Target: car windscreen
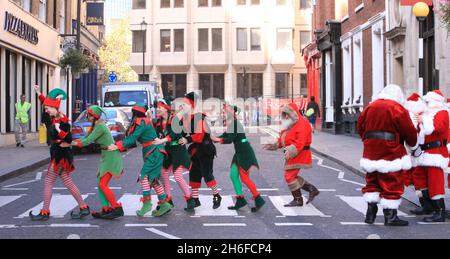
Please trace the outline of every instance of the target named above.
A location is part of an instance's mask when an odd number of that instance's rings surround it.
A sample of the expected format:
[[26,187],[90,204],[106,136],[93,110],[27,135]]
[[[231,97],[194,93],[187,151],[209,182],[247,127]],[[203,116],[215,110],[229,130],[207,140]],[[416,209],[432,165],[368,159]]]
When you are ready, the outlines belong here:
[[[117,111],[113,109],[107,109],[105,110],[104,110],[106,114],[102,113],[101,118],[103,120],[109,120],[116,119],[117,117]],[[87,122],[88,120],[86,116],[86,111],[83,111],[78,117],[76,121],[74,122]]]
[[107,107],[131,107],[137,104],[137,103],[146,104],[148,103],[148,99],[147,92],[145,91],[113,91],[111,92],[107,92],[105,93],[104,106]]

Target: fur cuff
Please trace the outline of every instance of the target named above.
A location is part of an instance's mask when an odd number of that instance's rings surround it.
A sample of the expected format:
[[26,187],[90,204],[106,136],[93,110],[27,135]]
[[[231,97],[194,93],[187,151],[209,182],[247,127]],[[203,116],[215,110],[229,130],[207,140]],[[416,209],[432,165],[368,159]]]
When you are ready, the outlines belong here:
[[298,154],[298,150],[293,144],[288,146],[285,149],[286,152],[288,152],[289,156],[291,159],[296,157]]
[[435,130],[434,125],[434,115],[433,117],[429,116],[423,116],[423,124],[424,134],[427,135],[431,135],[434,131]]
[[405,155],[404,157],[391,161],[380,159],[382,160],[371,160],[364,158],[363,157],[360,161],[360,166],[365,172],[370,173],[376,172],[385,173],[397,172],[403,170],[407,170],[411,169],[412,165],[411,159],[409,155]]
[[364,193],[363,198],[364,196],[365,201],[368,203],[379,203],[381,199],[380,197],[380,193],[378,192],[374,192],[372,193]]
[[431,198],[431,199],[436,201],[437,200],[444,199],[445,197],[445,195],[436,195],[432,197]]
[[449,162],[449,158],[446,158],[439,154],[435,154],[423,153],[422,155],[417,158],[415,163],[416,163],[421,166],[439,167],[445,170],[448,168]]
[[401,203],[401,199],[394,200],[386,199],[382,198],[380,202],[380,206],[381,205],[383,209],[398,209]]

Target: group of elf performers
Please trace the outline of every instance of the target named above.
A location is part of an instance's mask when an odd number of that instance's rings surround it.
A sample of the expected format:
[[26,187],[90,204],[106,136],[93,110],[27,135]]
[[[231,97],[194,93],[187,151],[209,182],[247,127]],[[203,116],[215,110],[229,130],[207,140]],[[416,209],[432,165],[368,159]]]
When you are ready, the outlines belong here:
[[[197,98],[195,93],[186,94],[177,111],[172,104],[173,98],[167,97],[158,100],[157,110],[158,118],[152,121],[147,116],[148,106],[137,103],[132,109],[132,120],[125,137],[122,141],[115,142],[105,122],[101,117],[104,112],[101,107],[94,105],[89,107],[86,114],[87,118],[92,124],[91,130],[82,139],[72,141],[70,120],[59,110],[61,101],[66,99],[66,93],[60,89],[53,89],[46,97],[41,93],[38,86],[34,87],[45,110],[52,118],[52,124],[49,129],[51,141],[50,151],[51,161],[45,178],[43,207],[37,216],[30,211],[29,215],[32,221],[44,221],[49,219],[53,185],[57,178],[61,179],[78,203],[79,211],[71,211],[72,219],[81,219],[91,214],[95,218],[111,220],[125,215],[122,204],[118,203],[108,184],[113,177],[118,178],[123,174],[123,165],[120,153],[133,146],[138,142],[142,145],[142,157],[144,162],[139,177],[143,193],[141,209],[136,211],[137,216],[143,217],[152,210],[151,188],[156,192],[158,200],[157,208],[150,214],[156,218],[167,214],[174,206],[169,177],[171,172],[186,201],[185,211],[192,212],[201,205],[199,195],[202,179],[212,191],[213,199],[213,210],[220,207],[222,198],[218,191],[217,183],[213,174],[213,164],[216,153],[215,143],[234,145],[235,151],[231,164],[230,176],[236,195],[236,203],[227,209],[238,210],[248,204],[243,194],[242,183],[246,185],[252,194],[254,205],[250,210],[255,213],[266,204],[250,177],[250,169],[259,167],[254,151],[245,135],[244,128],[237,117],[240,110],[237,106],[224,105],[227,129],[220,137],[212,135],[204,113],[196,112]],[[310,168],[312,164],[311,152],[309,146],[311,142],[311,128],[307,120],[300,115],[294,103],[283,110],[283,121],[284,129],[277,143],[263,146],[272,151],[283,147],[285,154],[285,177],[294,198],[287,206],[303,206],[302,189],[309,192],[309,203],[319,194],[319,190],[299,176],[300,168]],[[97,143],[101,149],[100,166],[97,173],[98,191],[102,207],[99,212],[91,212],[89,206],[84,202],[79,190],[69,175],[74,171],[72,146],[82,147]],[[185,172],[189,172],[189,186],[183,178]]]

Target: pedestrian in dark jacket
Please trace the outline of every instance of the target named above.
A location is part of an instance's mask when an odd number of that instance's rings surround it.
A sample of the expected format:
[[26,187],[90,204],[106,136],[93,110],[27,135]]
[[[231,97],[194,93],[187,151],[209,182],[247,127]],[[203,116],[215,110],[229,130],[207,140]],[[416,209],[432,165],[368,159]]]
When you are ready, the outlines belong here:
[[317,102],[315,102],[315,96],[311,96],[311,99],[306,108],[307,114],[309,114],[308,111],[313,108],[314,112],[312,115],[308,116],[309,121],[313,129],[313,134],[315,131],[316,123],[316,119],[321,117],[320,112],[319,106]]

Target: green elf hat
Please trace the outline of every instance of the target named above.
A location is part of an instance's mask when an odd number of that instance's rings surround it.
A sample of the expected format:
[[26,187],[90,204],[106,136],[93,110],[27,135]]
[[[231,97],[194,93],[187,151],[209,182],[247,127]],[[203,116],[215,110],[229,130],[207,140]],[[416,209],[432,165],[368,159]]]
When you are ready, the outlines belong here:
[[91,116],[97,119],[100,119],[102,113],[106,115],[105,111],[100,107],[96,105],[93,105],[88,108],[87,113]]
[[158,107],[162,107],[169,111],[172,110],[171,106],[174,99],[170,96],[169,96],[162,98],[158,99],[158,103],[157,104]]
[[63,90],[58,88],[54,88],[56,89],[51,90],[45,99],[43,105],[45,106],[52,107],[58,109],[59,109],[61,101],[62,100],[66,100],[67,96],[66,92]]
[[140,103],[137,103],[136,105],[132,107],[132,110],[135,111],[139,112],[143,114],[145,114],[147,112],[148,108],[148,106],[144,104]]

